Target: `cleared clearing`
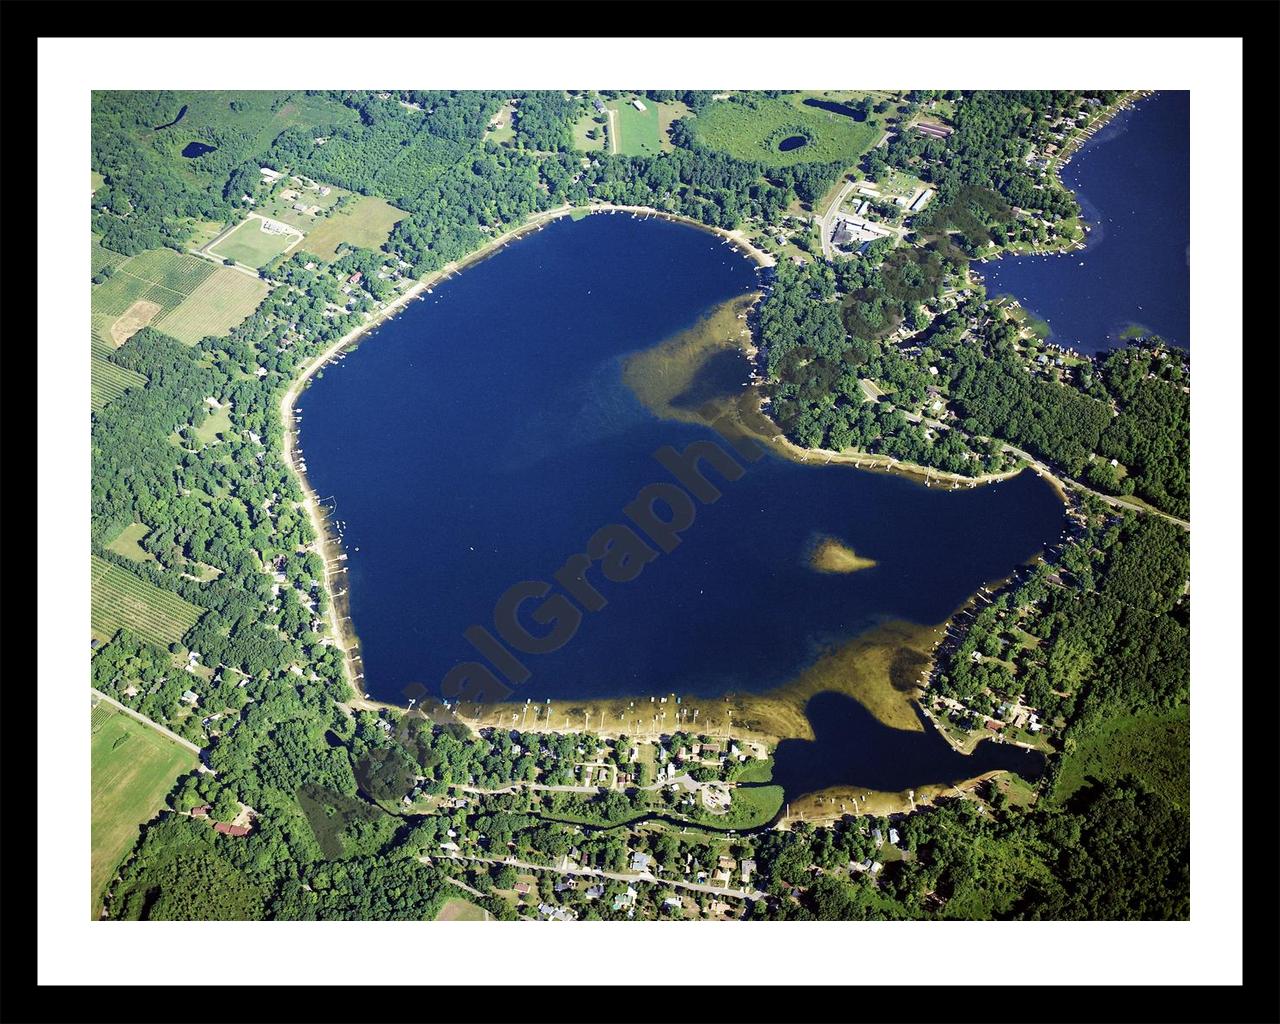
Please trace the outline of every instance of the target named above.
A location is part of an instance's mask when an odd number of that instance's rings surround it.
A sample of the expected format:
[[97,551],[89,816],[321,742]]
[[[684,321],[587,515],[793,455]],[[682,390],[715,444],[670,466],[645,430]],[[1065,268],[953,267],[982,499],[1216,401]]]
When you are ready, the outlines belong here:
[[135,333],[152,322],[163,310],[162,306],[152,301],[142,299],[133,303],[125,313],[114,322],[110,329],[110,339],[117,348],[122,345]]
[[207,336],[223,336],[246,319],[266,297],[269,289],[261,280],[228,268],[213,268],[214,273],[204,281],[179,305],[164,315],[155,325],[158,329],[185,344],[194,345]]
[[98,919],[104,888],[137,839],[139,827],[155,816],[178,775],[195,768],[197,758],[192,752],[102,701],[91,707],[91,774],[92,778],[91,843],[91,916]]
[[120,534],[107,545],[108,549],[129,559],[137,562],[148,561],[155,561],[155,557],[140,546],[139,541],[150,531],[149,527],[141,523],[133,523],[123,529]]
[[439,921],[484,921],[489,919],[488,912],[472,903],[459,897],[447,901],[442,907],[434,920]]
[[127,627],[149,641],[165,646],[178,642],[204,611],[124,569],[91,554],[91,626],[94,636],[104,640],[109,639],[120,627]]
[[395,224],[407,217],[406,213],[381,199],[363,196],[349,206],[318,222],[301,244],[301,248],[326,261],[333,259],[342,244],[369,249],[377,249],[386,242]]

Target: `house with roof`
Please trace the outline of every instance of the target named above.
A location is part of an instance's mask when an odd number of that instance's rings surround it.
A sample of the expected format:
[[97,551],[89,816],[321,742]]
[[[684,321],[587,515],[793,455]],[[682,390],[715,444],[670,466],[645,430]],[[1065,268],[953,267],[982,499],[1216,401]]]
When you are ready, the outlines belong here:
[[625,892],[614,898],[612,909],[616,911],[628,907],[634,907],[638,894],[634,887],[628,886]]
[[650,861],[649,855],[641,852],[635,852],[632,856],[630,864],[631,870],[639,872],[647,872]]

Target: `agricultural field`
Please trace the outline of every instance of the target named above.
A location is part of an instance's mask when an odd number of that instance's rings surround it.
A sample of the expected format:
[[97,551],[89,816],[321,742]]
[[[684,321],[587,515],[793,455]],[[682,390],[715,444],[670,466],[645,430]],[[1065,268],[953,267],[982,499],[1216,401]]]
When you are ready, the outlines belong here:
[[318,222],[301,244],[302,248],[323,260],[332,260],[342,244],[368,249],[379,249],[387,240],[395,224],[407,216],[405,212],[378,198],[361,196],[354,203]]
[[127,261],[128,257],[105,248],[100,243],[100,236],[94,235],[91,247],[91,273],[95,275],[107,267],[116,267]]
[[141,327],[157,321],[176,308],[219,268],[202,259],[163,248],[144,251],[119,263],[110,278],[91,289],[92,336],[97,340],[116,349]]
[[102,893],[113,874],[136,840],[139,827],[155,816],[178,776],[197,766],[196,754],[103,701],[93,706],[91,714],[91,915],[95,920],[100,914]]
[[123,529],[120,534],[107,545],[108,549],[124,557],[136,562],[155,561],[155,557],[140,546],[139,542],[151,529],[142,523],[133,523]]
[[261,280],[230,268],[214,268],[214,273],[195,289],[181,305],[162,316],[154,326],[184,344],[195,345],[207,335],[223,336],[241,323],[253,312],[266,296],[269,289]]
[[95,555],[91,555],[91,627],[94,636],[106,642],[120,628],[126,626],[147,640],[165,646],[179,641],[203,613],[202,609]]
[[303,232],[288,225],[290,230],[283,232],[272,232],[265,230],[267,220],[251,216],[218,240],[207,247],[206,252],[220,259],[230,258],[241,264],[256,270],[298,243]]
[[[813,103],[835,102],[798,94],[770,99],[757,99],[750,105],[733,101],[717,101],[706,107],[691,123],[700,141],[709,147],[723,151],[738,159],[758,162],[775,168],[810,162],[835,162],[851,165],[877,142],[883,133],[882,123],[872,115],[860,123],[849,115],[806,104],[806,99]],[[806,139],[805,144],[786,152],[779,150],[779,143],[793,135]]]
[[91,407],[94,412],[100,411],[130,388],[143,387],[147,382],[147,378],[142,374],[116,365],[95,352],[91,358]]

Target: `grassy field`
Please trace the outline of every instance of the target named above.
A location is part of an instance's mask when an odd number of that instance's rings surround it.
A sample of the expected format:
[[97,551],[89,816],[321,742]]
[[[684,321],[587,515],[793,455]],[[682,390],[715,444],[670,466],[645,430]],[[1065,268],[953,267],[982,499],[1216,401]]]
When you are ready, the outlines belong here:
[[98,918],[103,890],[121,861],[137,839],[139,826],[150,820],[161,807],[177,776],[196,767],[196,754],[102,701],[92,709],[91,720],[92,813],[91,818],[91,917]]
[[459,897],[446,901],[435,918],[436,921],[484,921],[489,919],[488,912],[468,901]]
[[108,549],[129,559],[137,562],[148,561],[155,561],[154,556],[140,546],[139,541],[148,533],[150,528],[141,523],[133,523],[123,529],[120,534],[107,545]]
[[[695,131],[701,141],[736,158],[780,167],[809,162],[839,162],[850,166],[882,136],[882,126],[874,117],[858,123],[850,116],[805,105],[803,95],[756,100],[754,107],[731,101],[717,101],[705,108],[692,122]],[[790,135],[801,135],[808,140],[807,144],[785,153],[777,149],[779,142]]]
[[302,232],[295,230],[285,233],[273,233],[263,230],[265,221],[251,216],[215,244],[210,245],[206,251],[220,259],[229,258],[254,269],[258,269],[296,243]]
[[1080,740],[1074,750],[1063,755],[1062,769],[1052,794],[1053,803],[1063,803],[1092,780],[1107,781],[1129,774],[1139,778],[1150,788],[1178,807],[1189,809],[1190,732],[1189,709],[1185,706],[1167,713],[1127,716],[1111,720]]
[[100,411],[130,388],[143,387],[147,382],[147,378],[141,374],[119,366],[95,354],[91,358],[91,407],[94,412]]
[[628,98],[609,102],[606,107],[616,112],[612,123],[617,125],[618,136],[616,152],[626,156],[655,156],[662,150],[661,122],[658,104],[642,99],[646,109],[640,112]]
[[361,196],[354,204],[318,222],[302,243],[302,248],[326,261],[333,259],[339,246],[343,244],[369,249],[377,249],[385,242],[396,223],[405,218],[407,214],[381,199]]
[[266,296],[269,289],[263,281],[229,268],[214,268],[214,273],[193,291],[179,306],[160,317],[154,324],[158,329],[187,345],[195,345],[207,335],[223,336],[241,323],[253,312]]
[[202,614],[203,610],[119,567],[91,554],[91,625],[94,636],[107,641],[122,625],[128,627],[146,639],[163,646],[178,642]]

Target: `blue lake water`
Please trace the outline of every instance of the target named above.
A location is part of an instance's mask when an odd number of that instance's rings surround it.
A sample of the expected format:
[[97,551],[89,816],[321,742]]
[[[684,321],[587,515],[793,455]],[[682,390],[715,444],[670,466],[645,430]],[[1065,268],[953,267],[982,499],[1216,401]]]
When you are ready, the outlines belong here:
[[1087,249],[1062,255],[1004,258],[980,266],[989,294],[1012,294],[1030,311],[1050,324],[1052,341],[1083,353],[1100,352],[1121,343],[1121,331],[1133,324],[1188,349],[1190,344],[1189,187],[1189,92],[1161,92],[1124,111],[1086,143],[1062,172],[1062,180],[1077,195],[1090,228]]
[[897,793],[935,783],[952,784],[995,770],[1012,770],[1032,782],[1044,772],[1044,755],[1010,744],[981,741],[970,756],[957,752],[917,709],[921,732],[881,728],[868,710],[845,694],[826,692],[815,695],[805,709],[814,731],[814,739],[784,739],[777,746],[773,779],[790,796],[818,791],[834,785],[853,784],[875,791]]
[[[303,393],[301,439],[311,483],[343,523],[352,619],[363,649],[364,688],[376,697],[403,703],[404,688],[417,682],[439,695],[441,678],[454,664],[479,657],[462,632],[475,624],[494,632],[494,604],[509,586],[525,580],[546,581],[605,524],[627,522],[622,510],[645,485],[674,478],[652,455],[660,447],[716,437],[707,427],[656,419],[621,381],[622,358],[690,326],[712,307],[757,287],[755,266],[711,234],[671,223],[597,214],[575,223],[563,219],[469,269],[385,325]],[[1060,534],[1064,509],[1050,487],[1030,473],[990,487],[949,492],[883,473],[801,465],[769,455],[731,483],[707,471],[724,496],[698,508],[677,547],[647,564],[637,579],[611,584],[594,566],[588,574],[608,606],[586,614],[572,639],[554,653],[520,656],[531,675],[510,698],[563,699],[665,693],[763,692],[787,681],[824,645],[852,638],[883,619],[940,622],[983,583],[1002,576]],[[878,566],[848,575],[818,575],[804,558],[816,531],[837,537]],[[533,635],[548,632],[531,618],[540,601],[525,603],[520,620]]]

